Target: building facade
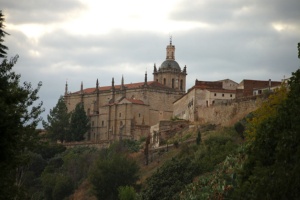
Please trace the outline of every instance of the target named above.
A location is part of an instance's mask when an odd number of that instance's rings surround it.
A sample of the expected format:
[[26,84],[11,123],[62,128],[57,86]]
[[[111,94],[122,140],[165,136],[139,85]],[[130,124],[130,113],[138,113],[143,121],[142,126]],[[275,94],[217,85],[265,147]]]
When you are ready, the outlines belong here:
[[170,43],[167,47],[166,55],[166,60],[162,62],[161,66],[157,69],[155,64],[153,71],[153,81],[148,81],[146,72],[143,82],[124,84],[124,79],[122,76],[121,84],[115,85],[114,77],[110,86],[100,86],[97,79],[95,88],[84,88],[82,83],[80,90],[73,93],[68,93],[68,85],[66,84],[64,99],[69,112],[73,111],[78,103],[83,103],[85,109],[87,114],[90,118],[91,129],[86,136],[86,141],[103,141],[118,140],[122,138],[136,139],[149,135],[150,127],[162,120],[169,120],[173,114],[173,102],[185,93],[186,85],[186,78],[187,72],[185,66],[182,71],[181,68],[175,60],[175,47],[170,40]]
[[180,98],[173,103],[173,116],[182,119],[192,121],[198,121],[198,115],[202,108],[211,106],[216,105],[225,104],[231,101],[236,98],[236,90],[233,89],[238,85],[234,81],[227,79],[225,80],[217,81],[211,82],[213,81],[200,81],[196,80],[194,86],[188,90],[188,92]]

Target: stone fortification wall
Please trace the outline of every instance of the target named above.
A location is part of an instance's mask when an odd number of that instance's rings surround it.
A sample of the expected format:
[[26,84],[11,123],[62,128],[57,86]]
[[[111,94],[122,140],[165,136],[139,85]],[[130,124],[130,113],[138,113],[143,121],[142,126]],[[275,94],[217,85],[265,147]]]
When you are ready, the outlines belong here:
[[258,99],[250,99],[243,101],[229,103],[221,105],[216,105],[209,107],[198,107],[198,121],[201,123],[206,123],[217,124],[223,126],[229,126],[233,125],[244,117],[249,113],[256,110],[261,104],[262,103],[262,99],[256,98]]

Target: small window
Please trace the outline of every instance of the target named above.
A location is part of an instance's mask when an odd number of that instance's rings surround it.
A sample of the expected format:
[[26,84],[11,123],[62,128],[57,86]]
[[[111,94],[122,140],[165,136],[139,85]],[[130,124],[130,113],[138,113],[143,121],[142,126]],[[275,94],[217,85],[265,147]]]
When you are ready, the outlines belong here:
[[183,80],[180,80],[180,89],[183,90]]
[[218,94],[214,93],[214,97],[215,96]]
[[230,97],[232,97],[232,94],[230,94]]
[[92,126],[94,126],[94,121],[92,121]]
[[222,94],[222,97],[224,97],[224,94]]
[[141,114],[139,112],[139,117],[141,117]]
[[102,126],[104,126],[104,121],[102,121]]

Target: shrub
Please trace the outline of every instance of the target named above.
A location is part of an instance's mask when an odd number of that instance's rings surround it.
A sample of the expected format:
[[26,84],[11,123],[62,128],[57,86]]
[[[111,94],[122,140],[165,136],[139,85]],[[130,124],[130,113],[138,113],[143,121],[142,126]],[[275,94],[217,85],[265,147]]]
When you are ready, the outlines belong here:
[[119,200],[135,200],[136,198],[136,193],[133,187],[131,186],[120,186],[118,189],[119,195],[118,193]]
[[95,195],[96,195],[98,199],[116,199],[118,195],[118,188],[121,186],[130,186],[134,185],[138,179],[138,175],[139,167],[135,161],[119,153],[115,153],[107,151],[102,153],[98,160],[96,164],[90,172],[89,179],[93,186],[93,191]]
[[178,192],[180,192],[185,185],[192,182],[194,174],[194,168],[191,164],[191,161],[188,159],[177,159],[175,158],[168,162],[167,162],[160,168],[149,178],[147,180],[147,187],[142,191],[141,195],[142,199],[149,200],[157,200],[155,199],[165,200],[174,199]]

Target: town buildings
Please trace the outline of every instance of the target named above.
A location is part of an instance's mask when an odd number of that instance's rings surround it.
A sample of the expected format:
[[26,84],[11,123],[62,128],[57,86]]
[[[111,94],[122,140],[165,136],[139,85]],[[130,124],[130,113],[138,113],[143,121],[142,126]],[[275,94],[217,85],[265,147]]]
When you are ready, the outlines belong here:
[[254,80],[244,80],[239,84],[229,79],[214,81],[202,81],[196,80],[195,85],[186,91],[187,66],[181,67],[175,59],[175,47],[170,39],[170,42],[166,49],[166,58],[158,68],[154,63],[153,72],[153,80],[149,81],[146,72],[142,82],[125,84],[124,77],[120,80],[120,84],[116,84],[113,77],[110,86],[100,86],[98,79],[94,88],[84,88],[82,83],[79,91],[72,93],[68,92],[68,86],[66,83],[64,99],[69,112],[73,111],[78,103],[83,103],[85,109],[87,114],[90,118],[91,129],[86,135],[86,140],[95,142],[117,140],[122,138],[139,139],[148,135],[150,131],[150,127],[155,125],[164,120],[169,120],[173,117],[190,121],[198,121],[198,117],[204,122],[205,115],[202,111],[210,107],[231,104],[236,98],[243,98],[259,94],[266,88],[272,88],[281,84],[281,82]]

